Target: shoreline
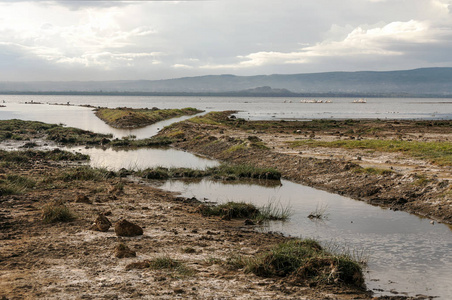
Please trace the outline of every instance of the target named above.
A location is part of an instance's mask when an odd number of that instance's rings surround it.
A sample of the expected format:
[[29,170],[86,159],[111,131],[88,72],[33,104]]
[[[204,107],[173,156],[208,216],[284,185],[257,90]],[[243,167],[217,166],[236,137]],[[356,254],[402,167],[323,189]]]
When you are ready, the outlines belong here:
[[[414,159],[396,153],[374,152],[366,154],[366,149],[340,149],[311,147],[291,148],[289,143],[300,139],[308,140],[313,138],[330,140],[344,137],[344,133],[335,133],[337,137],[331,137],[330,129],[317,128],[303,129],[298,133],[288,122],[274,121],[250,121],[238,120],[243,125],[238,124],[236,118],[229,119],[230,111],[216,114],[210,121],[187,121],[165,128],[158,136],[171,135],[172,132],[184,132],[184,140],[180,139],[172,145],[179,149],[234,163],[245,163],[263,167],[276,167],[284,178],[313,187],[346,196],[375,205],[396,210],[402,210],[452,225],[452,173],[449,166],[441,167],[420,159]],[[280,124],[282,128],[272,129],[268,133],[258,129],[245,129],[238,127],[253,124]],[[391,126],[395,123],[406,125],[412,129],[410,124],[414,124],[419,121],[387,121],[363,120],[368,124],[378,123]],[[428,139],[437,139],[434,130],[440,131],[445,129],[427,126],[423,135]],[[446,133],[440,137],[448,143],[452,142],[452,131]],[[401,135],[396,129],[392,129],[391,136]],[[452,121],[440,121],[451,125]],[[357,132],[350,136],[360,136]],[[338,121],[342,124],[348,121]],[[196,141],[191,140],[196,136]]]
[[[371,294],[361,288],[339,284],[309,285],[303,281],[291,283],[290,278],[274,276],[264,277],[245,272],[234,262],[239,257],[257,257],[267,252],[278,243],[294,240],[275,233],[260,233],[241,219],[226,220],[219,217],[203,217],[198,210],[199,202],[192,199],[182,198],[172,193],[116,177],[105,177],[102,171],[83,167],[74,167],[42,159],[23,164],[17,169],[12,164],[8,169],[20,176],[33,175],[32,179],[41,184],[21,194],[0,196],[0,224],[2,245],[0,249],[0,296],[9,299],[37,298],[56,299],[71,299],[77,297],[92,299],[109,297],[124,298],[158,299],[181,298],[214,299],[219,297],[227,299],[324,299],[333,295],[339,299],[373,299]],[[42,218],[45,207],[60,205],[56,203],[64,203],[74,216],[65,222],[45,223]],[[116,226],[124,219],[143,228],[142,234],[134,237],[122,237],[117,235]],[[182,269],[154,269],[149,267],[149,263],[159,259],[168,259],[180,265]],[[114,225],[104,231],[93,231],[93,226],[101,214]],[[118,247],[128,249],[135,254],[128,256],[118,255]]]

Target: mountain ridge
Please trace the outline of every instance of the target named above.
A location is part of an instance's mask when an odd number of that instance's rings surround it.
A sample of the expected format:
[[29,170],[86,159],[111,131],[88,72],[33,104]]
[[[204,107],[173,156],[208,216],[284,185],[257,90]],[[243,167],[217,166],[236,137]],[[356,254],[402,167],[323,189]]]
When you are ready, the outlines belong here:
[[[18,93],[71,93],[78,94],[83,93],[106,94],[132,94],[136,93],[149,94],[189,94],[250,95],[261,94],[297,96],[302,95],[339,95],[386,96],[431,96],[452,97],[452,68],[419,68],[410,70],[380,71],[364,71],[346,72],[342,71],[311,73],[240,76],[230,74],[212,75],[155,80],[124,80],[102,81],[44,81],[22,82],[0,82],[0,92],[9,94]],[[267,86],[271,89],[261,89]]]

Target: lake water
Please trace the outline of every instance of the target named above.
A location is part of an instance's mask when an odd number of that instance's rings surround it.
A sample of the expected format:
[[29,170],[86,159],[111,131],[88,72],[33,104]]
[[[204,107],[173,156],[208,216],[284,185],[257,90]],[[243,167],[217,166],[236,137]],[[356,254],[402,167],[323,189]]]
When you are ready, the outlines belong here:
[[[259,185],[237,184],[233,186],[205,180],[195,183],[185,183],[181,181],[169,181],[161,185],[163,189],[178,191],[188,197],[207,198],[213,201],[247,201],[261,205],[273,200],[292,207],[293,215],[288,222],[272,222],[265,230],[279,231],[289,235],[316,238],[324,242],[354,249],[370,258],[366,284],[379,294],[391,294],[391,289],[411,295],[421,294],[437,296],[447,300],[452,293],[452,258],[450,254],[452,247],[452,235],[448,226],[441,224],[431,225],[430,221],[402,212],[395,212],[371,206],[362,202],[317,190],[283,180],[281,187],[267,187]],[[0,119],[18,119],[42,121],[48,123],[62,123],[71,126],[103,133],[111,133],[118,137],[134,134],[139,138],[150,137],[172,120],[136,130],[119,130],[111,128],[95,117],[91,109],[73,106],[22,104],[28,102],[85,104],[113,107],[119,106],[172,108],[193,107],[209,111],[216,110],[241,110],[237,116],[252,119],[288,119],[343,118],[452,119],[452,99],[368,99],[366,104],[355,104],[351,98],[331,99],[334,103],[299,103],[304,99],[286,98],[248,98],[150,97],[66,96],[0,96],[7,107],[0,108]],[[204,168],[218,163],[179,150],[145,149],[130,151],[75,148],[73,150],[92,155],[92,165],[115,169],[124,168],[142,168],[156,166],[176,167],[181,166]],[[318,206],[326,207],[327,219],[313,222],[306,216]]]
[[[192,107],[208,111],[239,110],[238,116],[249,120],[266,119],[284,119],[288,120],[299,119],[339,118],[344,119],[354,118],[407,119],[452,119],[452,99],[408,98],[366,98],[367,103],[361,104],[352,102],[357,98],[290,98],[270,97],[266,98],[250,97],[193,97],[143,96],[59,96],[35,95],[31,96],[23,95],[0,95],[0,102],[5,101],[6,108],[0,108],[0,111],[8,111],[10,104],[30,102],[53,103],[83,105],[89,105],[113,108],[117,107],[150,108],[154,107],[163,108],[173,108]],[[333,103],[299,103],[302,101],[315,99],[325,101],[329,100]],[[47,110],[55,113],[62,108],[45,106]],[[34,110],[40,110],[39,105],[32,105]],[[71,127],[68,121],[61,121]],[[102,126],[97,124],[89,124],[96,126]]]

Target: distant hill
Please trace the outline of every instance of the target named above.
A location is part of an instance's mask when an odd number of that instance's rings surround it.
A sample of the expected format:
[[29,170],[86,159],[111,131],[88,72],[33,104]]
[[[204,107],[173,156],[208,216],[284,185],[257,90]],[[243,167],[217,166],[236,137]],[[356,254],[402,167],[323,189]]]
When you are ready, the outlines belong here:
[[370,97],[375,96],[382,97],[387,96],[452,97],[452,68],[422,68],[411,70],[376,72],[372,71],[350,72],[334,72],[280,75],[239,76],[229,75],[214,75],[161,80],[105,81],[35,82],[0,82],[0,93],[28,93],[83,94],[136,94],[187,95],[191,94],[202,95],[261,96],[287,96],[314,95],[345,96],[349,95]]

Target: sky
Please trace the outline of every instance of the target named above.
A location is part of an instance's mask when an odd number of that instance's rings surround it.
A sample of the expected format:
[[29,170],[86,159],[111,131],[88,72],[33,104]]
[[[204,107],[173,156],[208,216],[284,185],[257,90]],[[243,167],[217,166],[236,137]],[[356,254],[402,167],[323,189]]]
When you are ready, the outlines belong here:
[[412,69],[426,67],[452,67],[452,0],[243,0],[163,1],[43,1],[0,0],[0,81],[61,81],[162,79],[219,74],[250,75],[311,73],[335,71],[379,71]]

